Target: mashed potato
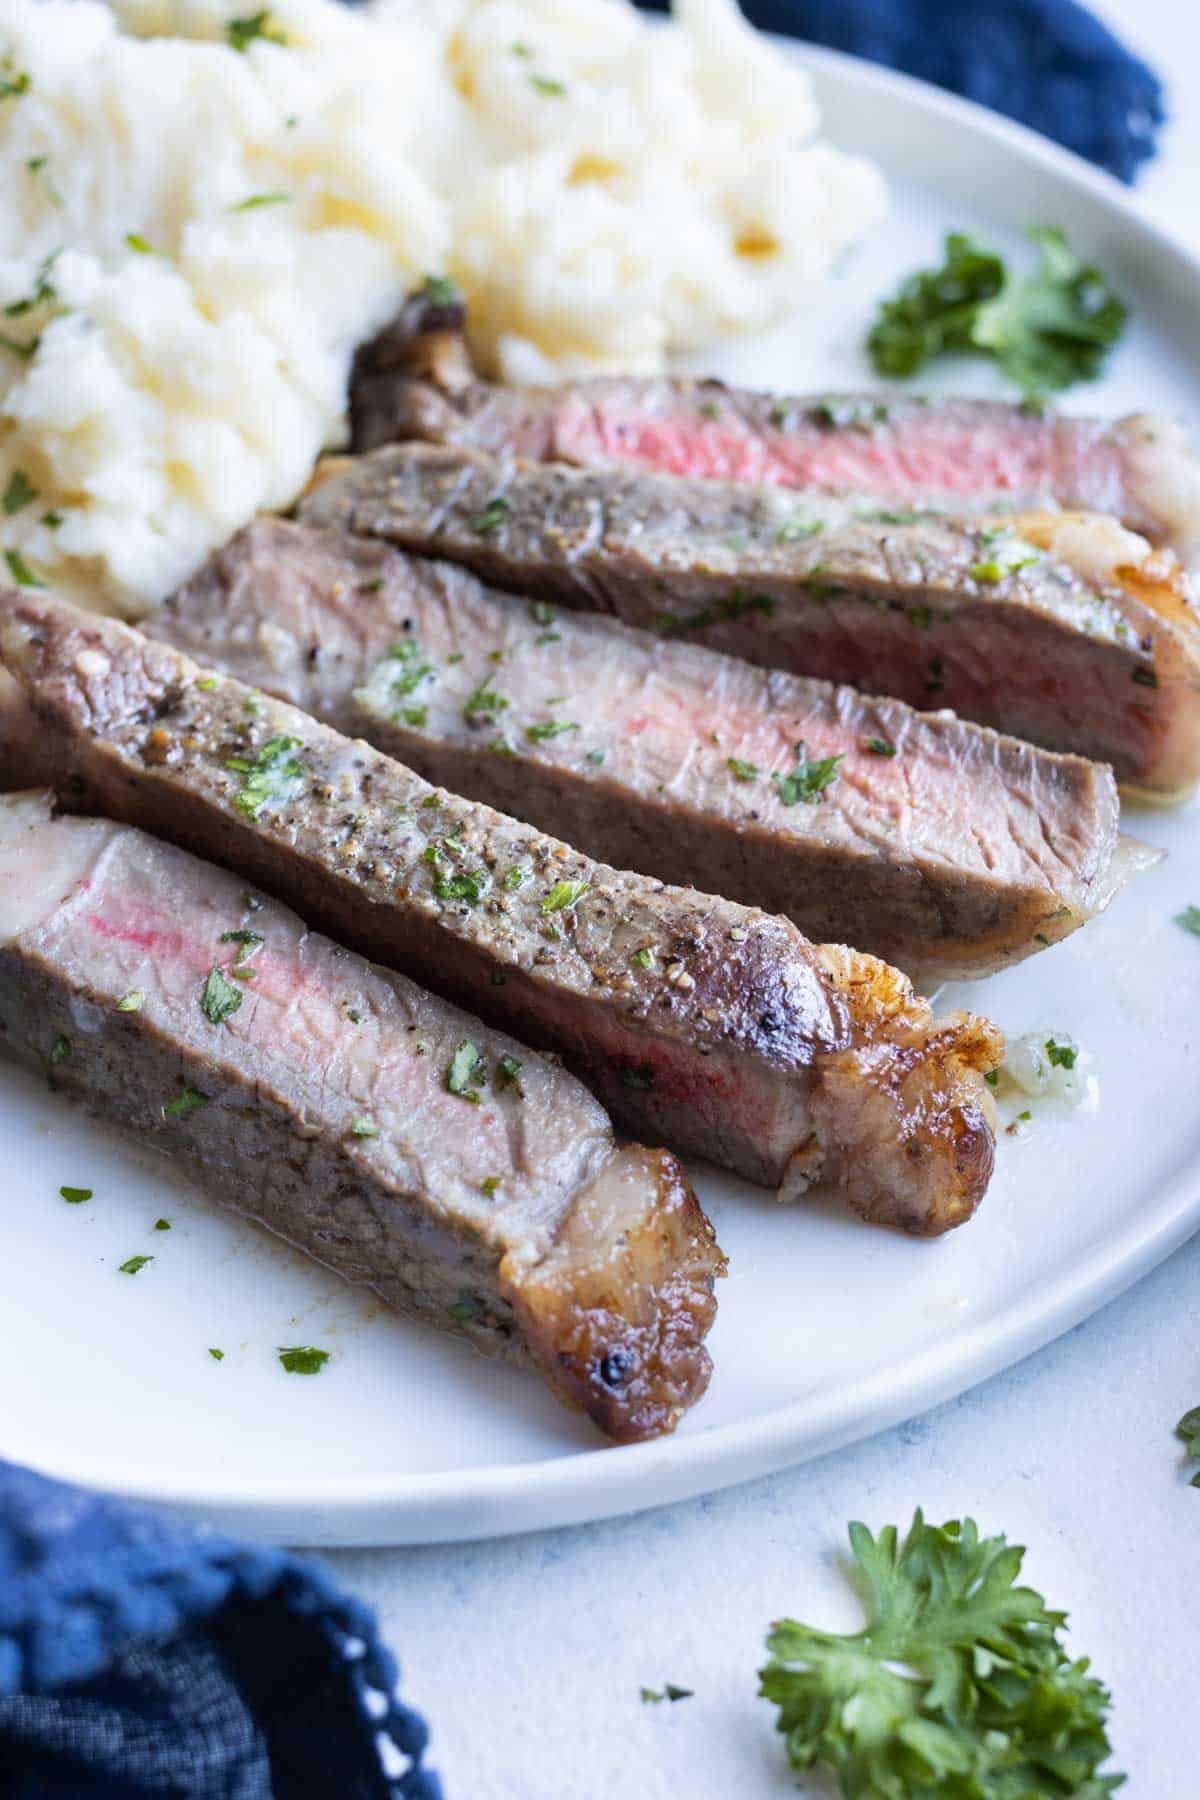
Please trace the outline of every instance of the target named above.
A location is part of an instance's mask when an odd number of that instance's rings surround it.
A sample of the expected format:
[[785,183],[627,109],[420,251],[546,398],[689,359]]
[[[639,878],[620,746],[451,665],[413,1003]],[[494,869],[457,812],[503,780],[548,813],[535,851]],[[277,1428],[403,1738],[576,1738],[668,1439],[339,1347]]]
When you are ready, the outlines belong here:
[[882,213],[883,185],[872,167],[813,140],[818,121],[807,78],[745,26],[730,0],[677,0],[674,24],[656,29],[622,0],[384,0],[355,12],[326,0],[280,0],[265,14],[254,0],[0,0],[0,149],[6,198],[0,213],[0,534],[12,574],[137,617],[257,511],[290,504],[319,452],[343,439],[346,379],[352,348],[387,319],[414,276],[449,272],[467,292],[480,356],[510,378],[594,369],[657,370],[671,351],[764,325],[811,293],[843,246]]

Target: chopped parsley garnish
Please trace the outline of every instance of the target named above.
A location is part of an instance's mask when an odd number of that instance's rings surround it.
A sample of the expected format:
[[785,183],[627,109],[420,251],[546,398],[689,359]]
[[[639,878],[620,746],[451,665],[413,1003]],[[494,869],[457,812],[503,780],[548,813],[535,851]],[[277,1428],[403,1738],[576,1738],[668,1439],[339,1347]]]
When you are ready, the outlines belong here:
[[155,1259],[152,1255],[140,1254],[131,1257],[121,1264],[118,1271],[130,1275],[135,1275],[142,1269]]
[[263,41],[282,46],[288,44],[285,35],[271,24],[269,11],[265,9],[253,14],[229,19],[226,25],[226,36],[228,44],[236,51],[244,54],[253,41]]
[[126,992],[119,1001],[117,1005],[117,1010],[124,1013],[132,1013],[142,1010],[145,1000],[145,993],[141,990],[133,989]]
[[265,904],[264,900],[248,891],[244,891],[241,897],[243,905],[248,912],[255,913],[262,910]]
[[510,702],[508,698],[489,686],[485,679],[474,691],[465,702],[462,709],[462,716],[469,725],[483,719],[492,719],[509,707]]
[[487,535],[497,531],[512,514],[512,504],[505,498],[500,496],[491,500],[471,522],[474,530],[481,534]]
[[461,297],[459,289],[450,277],[439,274],[430,273],[425,275],[422,284],[422,293],[433,305],[448,306],[456,305]]
[[350,1128],[351,1135],[356,1138],[368,1139],[377,1137],[381,1134],[379,1128],[372,1119],[365,1117],[356,1117],[352,1122]]
[[448,876],[436,876],[434,883],[434,895],[442,900],[462,900],[473,906],[478,905],[492,888],[492,877],[486,869],[481,868],[471,871],[460,871]]
[[28,92],[31,85],[31,77],[27,71],[16,69],[11,54],[7,54],[0,61],[0,100],[19,97]]
[[506,1054],[498,1060],[496,1071],[497,1085],[502,1088],[511,1086],[522,1099],[523,1092],[519,1078],[522,1062],[512,1055]]
[[154,1230],[160,1232],[170,1231],[171,1227],[170,1221],[162,1216],[155,1221]]
[[759,766],[751,762],[735,757],[731,757],[726,760],[726,765],[737,781],[745,783],[754,781],[761,772]]
[[475,1104],[479,1103],[480,1097],[477,1086],[486,1079],[485,1065],[478,1049],[470,1040],[463,1040],[456,1048],[446,1071],[446,1083],[447,1091]]
[[287,1373],[311,1376],[318,1374],[329,1360],[331,1353],[325,1350],[311,1346],[297,1346],[293,1347],[280,1347],[277,1352],[279,1362]]
[[1128,312],[1099,270],[1076,259],[1062,230],[1044,225],[1028,232],[1041,251],[1039,265],[1032,274],[1015,274],[1000,255],[962,232],[947,235],[943,266],[908,276],[893,299],[883,303],[867,344],[877,371],[891,377],[912,376],[932,358],[947,352],[990,355],[1027,395],[1038,395],[1098,376],[1108,351],[1124,330]]
[[1200,907],[1189,904],[1181,913],[1175,916],[1174,922],[1193,935],[1200,936]]
[[56,1067],[70,1057],[72,1050],[71,1040],[61,1033],[54,1038],[50,1051],[48,1059],[50,1067]]
[[546,603],[537,601],[531,601],[529,607],[530,614],[534,622],[542,626],[548,626],[554,622],[556,616],[554,607]]
[[428,706],[424,704],[401,707],[398,717],[399,721],[411,727],[418,728],[425,726],[428,718]]
[[142,255],[152,255],[156,254],[154,247],[144,236],[135,232],[125,233],[125,245],[136,253]]
[[528,78],[531,86],[541,94],[554,97],[564,97],[567,91],[565,84],[561,81],[536,72],[531,72]]
[[243,995],[215,964],[209,971],[201,991],[200,1000],[201,1009],[211,1024],[219,1025],[227,1021],[242,1005]]
[[905,608],[906,616],[916,629],[929,629],[932,623],[932,608],[927,604],[918,604]]
[[654,1071],[650,1064],[643,1063],[623,1066],[620,1071],[622,1083],[628,1088],[641,1091],[650,1090],[654,1085]]
[[580,729],[579,723],[563,720],[551,720],[526,727],[525,734],[526,738],[534,742],[543,742]]
[[10,548],[5,550],[4,555],[10,573],[14,581],[20,586],[41,589],[48,585],[29,565],[19,550]]
[[10,318],[22,317],[44,304],[57,298],[57,292],[50,279],[51,270],[61,252],[61,248],[50,253],[39,266],[33,291],[28,295],[5,306],[3,315]]
[[37,497],[38,490],[33,486],[25,472],[18,468],[11,473],[0,503],[6,516],[11,516],[20,511]]
[[589,764],[595,766],[602,766],[606,760],[607,753],[605,749],[601,748],[595,748],[586,752],[585,761]]
[[292,194],[280,191],[270,191],[250,195],[238,202],[231,205],[228,209],[229,213],[238,214],[287,203],[292,200]]
[[689,615],[658,613],[653,622],[660,635],[675,637],[719,623],[735,620],[753,612],[760,612],[768,616],[775,612],[777,603],[773,597],[764,594],[738,590],[732,597],[715,601],[709,605]]
[[389,651],[387,661],[400,664],[400,672],[393,677],[390,684],[390,694],[398,700],[406,698],[414,694],[421,683],[435,674],[434,665],[424,659],[421,647],[415,640],[401,640]]
[[224,1360],[225,1353],[222,1349],[215,1347],[209,1347],[208,1350],[209,1357],[218,1362]]
[[663,1701],[676,1702],[693,1696],[694,1691],[668,1682],[660,1691],[645,1687],[639,1689],[641,1701],[645,1704],[657,1704]]
[[808,416],[812,422],[826,429],[846,429],[870,432],[875,425],[886,423],[891,413],[887,404],[847,397],[819,402],[809,409]]
[[240,946],[242,951],[242,960],[247,960],[255,954],[265,941],[263,935],[249,929],[237,929],[221,933],[219,941],[223,943],[231,942]]
[[69,1204],[75,1205],[85,1203],[93,1197],[94,1190],[90,1188],[62,1185],[59,1189],[60,1196]]
[[1000,1070],[995,1068],[985,1073],[984,1078],[986,1085],[993,1090],[998,1089],[1000,1081]]
[[56,529],[63,523],[64,515],[61,511],[50,509],[42,514],[40,522],[49,529]]
[[1110,1697],[1084,1660],[1070,1661],[1059,1640],[1065,1614],[1047,1608],[1040,1594],[1016,1583],[1024,1553],[1001,1537],[983,1538],[970,1518],[932,1527],[918,1510],[903,1543],[892,1525],[875,1537],[860,1523],[850,1524],[849,1535],[868,1609],[867,1625],[846,1636],[784,1619],[773,1624],[767,1638],[768,1662],[760,1672],[760,1695],[777,1706],[791,1768],[800,1775],[818,1764],[836,1773],[843,1796],[972,1796],[976,1800],[1010,1800],[1030,1796],[1104,1800],[1122,1779],[1096,1773],[1111,1754],[1105,1726]]
[[796,745],[796,768],[788,775],[775,774],[772,778],[783,804],[791,807],[798,803],[815,804],[821,800],[826,790],[837,780],[843,755],[839,754],[810,762],[803,742]]
[[1158,676],[1154,670],[1143,666],[1138,666],[1132,672],[1132,680],[1139,685],[1154,689],[1158,688]]
[[1051,1067],[1060,1067],[1068,1071],[1074,1070],[1078,1055],[1078,1050],[1076,1046],[1058,1044],[1054,1038],[1049,1038],[1045,1045],[1046,1054]]
[[468,1290],[461,1290],[455,1302],[448,1307],[448,1315],[460,1323],[470,1322],[480,1317],[483,1309],[477,1297]]
[[651,969],[654,965],[654,950],[644,946],[632,953],[630,960],[636,966],[646,969]]
[[517,891],[522,887],[532,878],[532,871],[527,865],[515,865],[508,870],[504,880],[504,887],[511,892]]
[[[1184,1443],[1187,1456],[1194,1460],[1200,1460],[1200,1406],[1190,1410],[1181,1418],[1176,1427],[1176,1435]],[[1200,1470],[1191,1477],[1190,1486],[1200,1488]]]
[[896,747],[888,741],[878,737],[869,737],[863,741],[863,747],[866,752],[873,755],[886,758],[894,757],[897,753]]
[[233,802],[240,812],[254,821],[269,804],[296,799],[303,794],[306,784],[305,770],[293,752],[301,747],[300,740],[285,735],[269,740],[252,760],[231,757],[226,764],[226,768],[243,775],[242,788]]
[[493,1197],[501,1185],[501,1177],[493,1175],[485,1178],[481,1183],[481,1190],[486,1197]]
[[781,526],[776,535],[776,541],[781,543],[805,541],[819,534],[825,528],[822,520],[810,520],[794,519]]
[[590,890],[590,882],[584,878],[579,880],[561,880],[553,884],[549,891],[542,901],[540,910],[543,916],[572,909]]
[[209,1103],[209,1097],[190,1086],[185,1084],[177,1095],[163,1107],[164,1116],[185,1117],[198,1110],[205,1108]]
[[1018,1123],[1026,1123],[1031,1121],[1032,1117],[1032,1112],[1028,1109],[1024,1109],[1015,1116]]

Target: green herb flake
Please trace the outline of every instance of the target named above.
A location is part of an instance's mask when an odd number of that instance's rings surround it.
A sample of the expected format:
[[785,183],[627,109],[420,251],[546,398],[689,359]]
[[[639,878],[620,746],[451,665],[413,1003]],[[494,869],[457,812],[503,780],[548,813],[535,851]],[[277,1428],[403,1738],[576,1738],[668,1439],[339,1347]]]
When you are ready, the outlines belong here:
[[222,1349],[215,1347],[208,1347],[208,1354],[213,1360],[219,1362],[224,1360],[225,1353]]
[[58,1190],[61,1198],[69,1204],[76,1205],[84,1203],[92,1199],[94,1190],[90,1188],[62,1185]]
[[210,1102],[208,1097],[185,1083],[176,1096],[163,1107],[164,1116],[185,1117],[208,1106]]
[[65,515],[60,511],[51,508],[41,515],[40,523],[49,529],[56,529],[61,526]]
[[[1176,1435],[1184,1443],[1189,1459],[1200,1460],[1200,1406],[1186,1412],[1176,1425]],[[1190,1486],[1200,1487],[1200,1470],[1191,1479]]]
[[304,768],[293,752],[301,747],[300,740],[289,736],[279,736],[268,741],[252,760],[234,758],[227,760],[226,767],[243,776],[242,786],[234,801],[237,811],[256,821],[267,806],[300,798],[307,786]]
[[531,86],[542,95],[554,97],[564,97],[567,91],[565,84],[561,81],[536,72],[531,72],[528,78]]
[[707,628],[712,625],[736,620],[756,612],[771,616],[777,608],[777,601],[770,595],[739,590],[730,598],[717,600],[691,614],[658,613],[653,620],[654,627],[663,636],[676,637]]
[[1031,1121],[1032,1117],[1032,1113],[1030,1109],[1025,1109],[1016,1114],[1016,1122],[1021,1123],[1027,1123]]
[[584,878],[579,880],[561,880],[554,883],[542,901],[540,910],[543,916],[570,910],[590,891],[590,882]]
[[1098,269],[1077,259],[1061,229],[1042,225],[1028,232],[1040,251],[1038,267],[1026,275],[1009,268],[998,253],[962,232],[946,236],[943,265],[908,276],[892,299],[882,304],[867,345],[876,368],[884,376],[906,378],[943,353],[972,353],[994,357],[1011,380],[1031,398],[1096,377],[1126,324],[1127,310]]
[[438,876],[434,882],[434,896],[441,900],[461,900],[472,906],[477,906],[492,888],[491,874],[486,869],[480,868],[472,871],[458,871],[448,876]]
[[490,501],[484,508],[471,522],[473,529],[480,534],[489,535],[499,530],[512,513],[512,505],[505,497],[499,496]]
[[485,1178],[480,1184],[482,1193],[489,1198],[494,1196],[501,1184],[501,1177],[493,1175]]
[[994,1091],[999,1088],[1000,1077],[1000,1073],[999,1069],[992,1069],[985,1073],[984,1078],[986,1085]]
[[897,753],[896,747],[888,741],[878,737],[869,737],[863,741],[863,748],[868,754],[885,758],[894,758]]
[[632,1090],[647,1091],[654,1087],[654,1073],[652,1065],[646,1063],[623,1066],[619,1072],[624,1086]]
[[219,967],[213,965],[206,978],[200,994],[200,1006],[206,1017],[214,1025],[219,1025],[228,1021],[242,1005],[243,995],[228,979]]
[[48,585],[29,565],[19,550],[10,548],[5,550],[4,555],[9,571],[13,579],[19,586],[39,589],[43,589]]
[[48,1061],[51,1068],[57,1067],[70,1057],[72,1050],[71,1040],[61,1033],[54,1038],[49,1054]]
[[153,1229],[159,1232],[165,1232],[171,1230],[171,1222],[164,1217],[160,1217],[155,1222]]
[[286,46],[287,40],[284,34],[271,23],[269,11],[265,9],[253,14],[229,19],[226,25],[226,37],[228,45],[239,53],[245,53],[254,41],[268,42],[280,46]]
[[906,607],[906,616],[912,625],[918,629],[929,629],[932,624],[932,608],[927,604],[919,604]]
[[508,870],[504,879],[504,887],[512,893],[518,891],[532,879],[532,870],[526,865],[515,865]]
[[462,716],[469,725],[485,719],[493,719],[511,705],[508,698],[489,686],[486,680],[476,688],[463,705]]
[[783,805],[790,806],[800,803],[815,804],[821,801],[827,789],[837,780],[843,755],[839,754],[810,762],[803,742],[796,745],[796,766],[789,775],[775,774],[772,779]]
[[0,100],[20,97],[27,93],[31,86],[31,77],[26,70],[17,70],[10,53],[0,61]]
[[380,1134],[379,1128],[372,1119],[365,1117],[357,1117],[351,1122],[350,1133],[354,1138],[365,1139],[377,1138]]
[[117,1011],[124,1013],[134,1013],[142,1010],[145,1002],[145,995],[143,990],[131,989],[124,994],[117,1004]]
[[1060,1067],[1071,1072],[1075,1067],[1079,1052],[1076,1046],[1058,1044],[1054,1038],[1049,1038],[1045,1045],[1046,1054],[1051,1067]]
[[483,1309],[477,1297],[468,1290],[461,1290],[456,1300],[447,1309],[448,1315],[460,1323],[471,1322],[481,1317]]
[[735,757],[731,757],[726,760],[726,766],[738,782],[747,783],[754,781],[761,772],[759,766],[751,762]]
[[630,960],[634,965],[648,970],[654,967],[654,952],[652,948],[643,946],[632,954]]
[[524,1098],[523,1090],[519,1078],[522,1065],[521,1061],[512,1055],[506,1054],[499,1059],[496,1069],[497,1086],[501,1088],[513,1088],[519,1098]]
[[289,203],[294,196],[286,192],[270,191],[252,194],[231,205],[227,210],[232,214],[238,214]]
[[1175,923],[1193,935],[1200,936],[1200,907],[1190,904],[1182,912],[1174,916]]
[[263,935],[253,930],[243,928],[222,932],[219,939],[221,943],[233,942],[242,948],[242,959],[245,960],[254,955],[265,941]]
[[277,1352],[279,1362],[285,1371],[291,1374],[313,1376],[319,1374],[329,1360],[331,1353],[325,1350],[311,1346],[297,1346],[293,1347],[280,1347]]
[[456,1048],[446,1071],[446,1085],[447,1091],[474,1104],[479,1104],[480,1096],[476,1084],[482,1084],[486,1076],[485,1066],[477,1046],[469,1040],[463,1040]]
[[643,1686],[639,1691],[641,1702],[645,1704],[660,1704],[666,1696],[662,1690],[656,1690]]
[[129,1258],[119,1266],[118,1272],[134,1276],[155,1259],[152,1255],[140,1254]]
[[443,274],[427,273],[422,282],[422,294],[433,305],[444,307],[457,305],[461,299],[460,291],[452,279]]
[[125,233],[124,242],[128,248],[140,255],[156,255],[155,247],[141,234],[134,232]]
[[864,1630],[844,1636],[786,1619],[773,1623],[766,1641],[769,1660],[760,1671],[760,1695],[775,1705],[789,1760],[797,1775],[819,1766],[835,1773],[842,1795],[1016,1800],[1016,1796],[1074,1796],[1078,1800],[1104,1800],[1122,1779],[1096,1773],[1111,1753],[1105,1727],[1109,1696],[1084,1659],[1070,1661],[1059,1640],[1066,1615],[1047,1608],[1040,1593],[1016,1584],[1024,1553],[1001,1537],[983,1538],[970,1518],[932,1527],[918,1510],[902,1543],[893,1525],[874,1536],[858,1522],[848,1532],[869,1615]]
[[542,742],[551,740],[559,736],[579,730],[580,724],[564,720],[550,720],[526,727],[524,736],[532,742]]
[[24,470],[17,468],[12,471],[0,502],[5,516],[13,516],[37,498],[38,490],[33,486]]
[[1139,665],[1132,672],[1133,683],[1153,689],[1157,689],[1159,684],[1157,674],[1153,669]]
[[556,617],[555,609],[547,603],[533,600],[529,605],[530,615],[534,622],[543,627],[551,625]]
[[[48,255],[39,266],[32,292],[26,296],[5,306],[3,315],[10,318],[22,317],[43,305],[57,298],[57,292],[50,279],[50,273],[61,251],[61,247]],[[22,353],[32,353],[32,348],[36,348],[36,339],[32,347],[22,347]]]
[[797,518],[787,522],[781,526],[776,534],[776,541],[782,543],[806,541],[823,532],[824,524],[822,520],[805,520]]

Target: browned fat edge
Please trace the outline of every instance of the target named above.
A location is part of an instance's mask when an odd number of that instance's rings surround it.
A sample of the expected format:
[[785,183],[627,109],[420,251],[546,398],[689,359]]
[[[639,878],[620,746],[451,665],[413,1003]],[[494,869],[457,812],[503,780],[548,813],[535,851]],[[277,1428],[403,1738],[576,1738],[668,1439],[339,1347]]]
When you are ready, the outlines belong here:
[[514,1282],[513,1271],[502,1262],[500,1272],[532,1355],[552,1385],[568,1403],[583,1409],[607,1436],[627,1444],[668,1433],[707,1389],[713,1366],[703,1341],[716,1315],[714,1283],[728,1268],[712,1228],[675,1157],[664,1151],[636,1151],[654,1188],[655,1202],[598,1255],[581,1264],[571,1240],[574,1229],[587,1234],[590,1189],[577,1202],[546,1259]]

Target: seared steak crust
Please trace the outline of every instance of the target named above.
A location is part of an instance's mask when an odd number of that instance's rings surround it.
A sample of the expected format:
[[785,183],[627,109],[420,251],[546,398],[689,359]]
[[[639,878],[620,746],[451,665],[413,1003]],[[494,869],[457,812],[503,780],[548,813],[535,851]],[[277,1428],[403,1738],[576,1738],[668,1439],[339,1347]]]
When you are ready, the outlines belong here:
[[[618,1151],[603,1111],[564,1070],[418,987],[309,931],[291,910],[252,892],[235,877],[127,827],[96,819],[51,819],[42,796],[0,800],[0,1043],[100,1116],[184,1158],[209,1190],[400,1310],[466,1336],[482,1350],[537,1367],[555,1390],[620,1442],[668,1432],[707,1386],[711,1363],[702,1343],[714,1316],[713,1282],[725,1265],[709,1224],[672,1156],[634,1146]],[[445,1070],[464,1040],[484,1059],[474,1104],[448,1089]],[[498,1078],[503,1058],[520,1057],[520,1084]],[[223,1005],[210,1001],[214,969]]]
[[[409,557],[376,541],[274,519],[258,519],[220,552],[145,627],[192,656],[369,741],[440,785],[515,814],[608,862],[782,913],[817,942],[841,938],[931,980],[987,972],[1062,938],[1102,906],[1111,894],[1119,806],[1111,772],[1079,758],[1056,756],[964,722],[777,672],[592,616],[562,614],[487,588],[463,569]],[[836,779],[811,805],[786,790],[799,742],[812,761],[840,756]],[[507,703],[496,717],[471,714],[470,698],[488,683]]]
[[893,695],[915,706],[943,706],[1014,736],[1112,764],[1120,779],[1167,796],[1188,789],[1200,774],[1200,634],[1189,583],[1173,560],[1111,522],[1045,514],[975,521],[877,512],[854,518],[842,502],[803,501],[776,489],[671,477],[639,470],[538,465],[422,445],[401,445],[323,464],[299,512],[303,521],[385,539],[407,550],[457,561],[498,587],[584,609],[612,613],[626,623],[708,646],[771,667]]
[[929,1234],[963,1221],[982,1197],[994,1149],[984,1075],[1002,1056],[1000,1036],[985,1022],[959,1014],[936,1023],[902,975],[867,956],[807,943],[786,920],[605,866],[486,807],[431,787],[414,773],[279,702],[262,697],[113,621],[95,619],[57,601],[12,593],[0,624],[0,656],[24,689],[38,732],[28,756],[54,751],[59,790],[216,857],[291,898],[336,934],[564,1057],[629,1125],[770,1184],[794,1189],[819,1176],[840,1188],[863,1215]]

